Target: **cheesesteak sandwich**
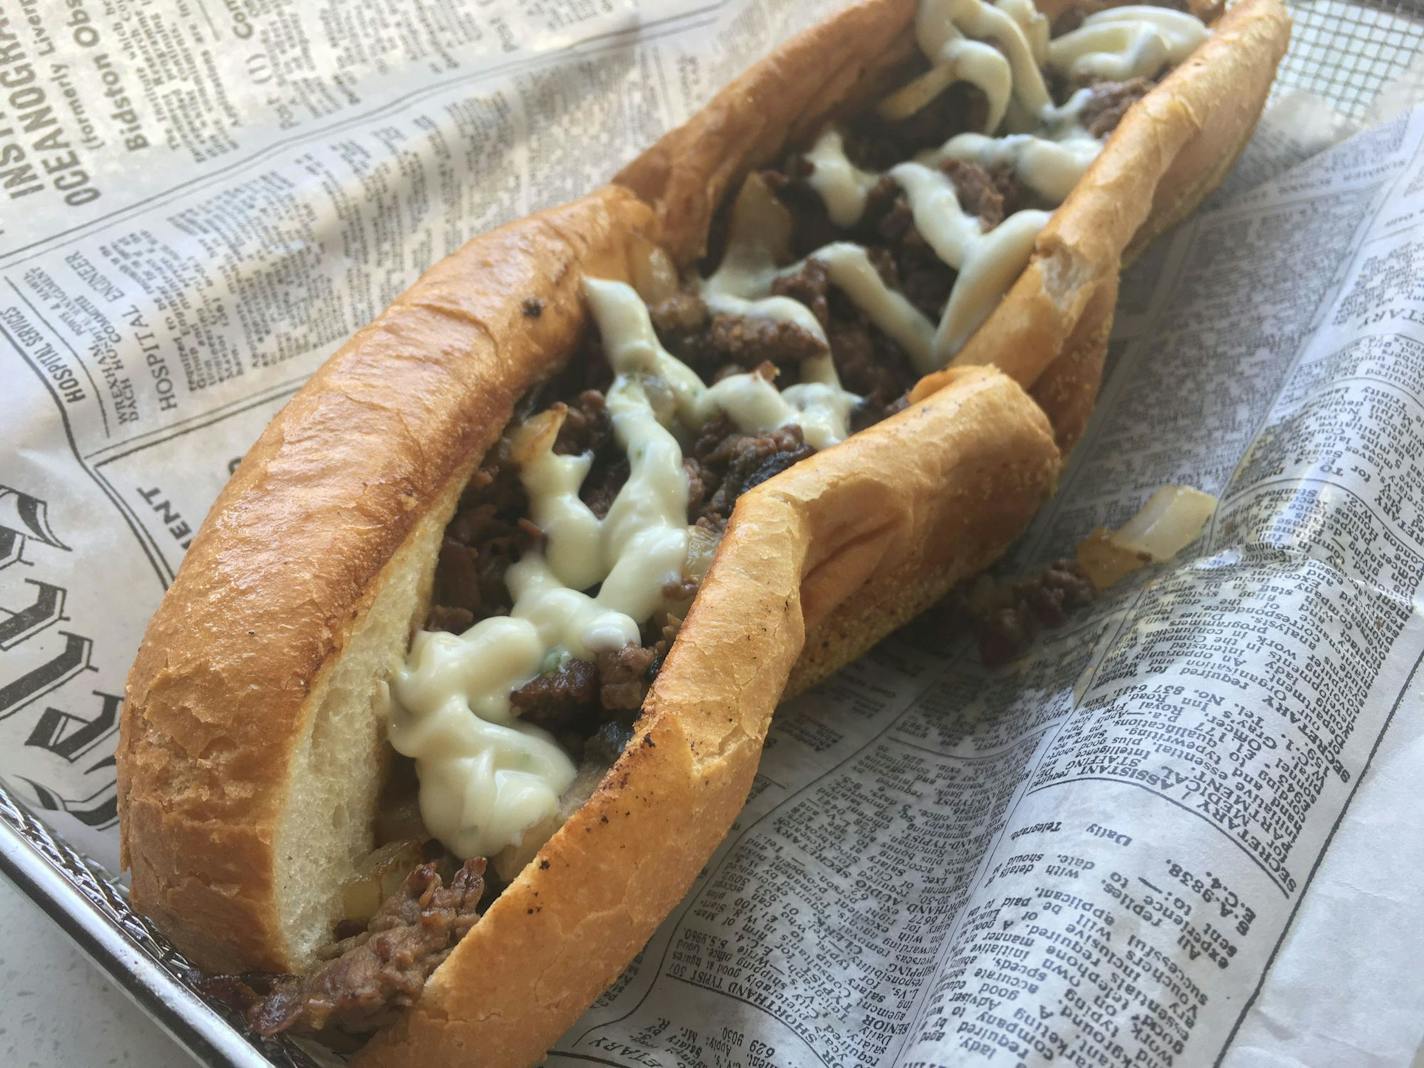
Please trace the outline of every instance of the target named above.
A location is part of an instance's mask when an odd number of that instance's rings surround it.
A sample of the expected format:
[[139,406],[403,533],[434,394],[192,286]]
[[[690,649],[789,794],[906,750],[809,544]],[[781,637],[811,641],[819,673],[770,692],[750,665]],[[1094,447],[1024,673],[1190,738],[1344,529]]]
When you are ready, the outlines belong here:
[[535,1061],[630,961],[711,855],[745,800],[777,701],[833,671],[991,564],[1030,522],[1093,407],[1123,259],[1190,210],[1224,175],[1255,124],[1289,31],[1280,0],[1245,0],[1231,9],[969,0],[863,0],[775,51],[595,193],[480,236],[439,264],[331,358],[265,430],[218,499],[150,626],[130,677],[118,756],[124,864],[132,871],[132,900],[242,1008],[255,1031],[363,1040],[362,1064]]

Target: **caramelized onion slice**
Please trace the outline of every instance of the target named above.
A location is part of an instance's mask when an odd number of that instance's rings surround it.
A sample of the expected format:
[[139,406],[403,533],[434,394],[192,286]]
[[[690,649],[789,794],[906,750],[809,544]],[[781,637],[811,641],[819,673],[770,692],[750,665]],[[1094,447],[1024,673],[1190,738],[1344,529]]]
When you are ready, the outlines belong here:
[[770,257],[773,263],[784,263],[790,256],[793,222],[790,212],[777,198],[760,173],[752,172],[744,181],[733,204],[730,231],[730,248],[751,250]]
[[1155,562],[1164,562],[1173,558],[1183,549],[1197,539],[1216,508],[1217,499],[1212,495],[1188,486],[1171,485],[1159,488],[1133,518],[1116,531],[1112,539],[1124,548],[1145,553]]
[[1078,545],[1076,555],[1079,565],[1098,590],[1107,589],[1127,575],[1149,564],[1169,561],[1198,538],[1216,508],[1217,500],[1212,495],[1188,486],[1170,485],[1156,490],[1135,516],[1114,533],[1099,527]]
[[686,579],[700,583],[705,576],[714,558],[721,539],[720,533],[695,525],[689,528],[688,548],[683,573]]
[[365,926],[375,914],[382,903],[399,889],[406,876],[424,860],[420,841],[411,839],[385,844],[366,856],[359,865],[357,872],[342,888],[343,919]]

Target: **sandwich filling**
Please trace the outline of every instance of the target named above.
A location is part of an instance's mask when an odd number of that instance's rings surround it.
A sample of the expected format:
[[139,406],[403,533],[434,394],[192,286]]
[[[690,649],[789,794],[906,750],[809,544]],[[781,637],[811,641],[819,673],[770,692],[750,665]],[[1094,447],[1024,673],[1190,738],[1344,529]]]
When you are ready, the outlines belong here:
[[597,331],[563,376],[534,398],[478,472],[449,530],[437,575],[436,606],[391,687],[390,741],[415,762],[423,827],[457,857],[488,857],[510,879],[587,793],[624,744],[648,686],[708,566],[737,495],[898,409],[916,378],[948,364],[1027,265],[1039,232],[1086,171],[1126,109],[1208,36],[1200,20],[1176,10],[1138,6],[1099,11],[1057,38],[1028,0],[923,0],[915,23],[923,68],[859,120],[827,129],[783,169],[749,176],[733,206],[717,271],[681,280],[663,254],[650,249],[635,284],[589,277],[582,283]]

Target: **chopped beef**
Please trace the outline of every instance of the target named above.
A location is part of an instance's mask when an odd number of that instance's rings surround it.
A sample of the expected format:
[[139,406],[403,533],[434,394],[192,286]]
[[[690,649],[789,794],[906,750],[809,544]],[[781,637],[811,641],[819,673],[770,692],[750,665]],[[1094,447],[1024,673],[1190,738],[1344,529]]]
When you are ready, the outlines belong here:
[[687,577],[664,583],[661,593],[666,601],[671,602],[690,601],[695,595],[700,585],[698,580]]
[[899,287],[909,301],[930,319],[938,318],[949,295],[956,272],[943,262],[915,228],[908,200],[896,182],[887,177],[876,183],[868,196],[863,230],[867,241],[875,243],[870,247],[882,249],[893,258],[900,281]]
[[536,544],[542,535],[526,517],[528,502],[513,464],[507,460],[502,443],[493,450],[468,484],[444,537],[438,558],[432,607],[426,625],[432,629],[465,629],[477,620],[507,612],[512,605],[504,580],[505,571],[530,544]]
[[1021,210],[1032,208],[1050,210],[1055,206],[1042,198],[1020,179],[1012,166],[1006,165],[994,168],[990,172],[996,190],[1001,200],[1003,214],[1005,218]]
[[[959,204],[966,213],[979,217],[983,229],[988,230],[998,225],[1007,216],[1006,200],[1024,198],[1015,188],[1016,179],[1008,168],[991,171],[976,163],[952,159],[941,161],[939,168],[953,183]],[[867,196],[865,236],[868,241],[884,241],[894,246],[908,241],[916,251],[933,253],[915,228],[908,201],[895,179],[887,176],[877,181]]]
[[[674,642],[682,624],[683,616],[665,611],[657,614],[644,625],[642,637],[644,645],[652,649],[657,659],[651,672],[656,675],[663,659]],[[699,521],[699,525],[710,526],[704,521]]]
[[773,295],[787,297],[798,301],[809,308],[823,327],[828,327],[830,320],[828,293],[830,284],[826,267],[819,260],[808,260],[794,273],[777,279],[772,283],[771,291]]
[[590,389],[581,392],[573,404],[566,406],[565,418],[554,443],[554,452],[562,454],[578,454],[586,452],[596,452],[612,435],[612,421],[607,411],[606,401],[602,392]]
[[588,717],[588,711],[599,699],[599,674],[594,663],[570,658],[557,668],[536,677],[510,694],[510,702],[522,720],[556,734],[581,730]]
[[904,296],[932,321],[937,319],[948,299],[956,274],[954,270],[935,257],[920,254],[911,258],[912,266],[902,269]]
[[682,291],[652,306],[649,310],[652,323],[659,340],[667,350],[691,368],[706,381],[722,360],[709,343],[709,336],[712,317],[704,301],[694,292]]
[[468,860],[445,887],[434,863],[421,864],[407,877],[400,889],[380,907],[365,931],[333,945],[330,959],[307,977],[287,977],[278,981],[268,995],[248,1011],[248,1023],[257,1034],[267,1037],[289,1031],[312,1033],[330,1029],[351,1034],[365,1034],[376,1030],[417,999],[428,977],[478,919],[478,907],[484,888],[484,859]]
[[1091,604],[1096,598],[1096,589],[1075,561],[1066,559],[1056,561],[1036,577],[1019,585],[1020,592],[1025,596],[1039,621],[1050,628],[1062,625],[1073,611]]
[[868,170],[883,171],[924,149],[938,147],[956,133],[982,129],[987,113],[987,103],[981,91],[966,82],[953,85],[915,113],[897,122],[888,122],[872,112],[851,123],[846,141],[847,155],[858,165]]
[[988,170],[976,163],[950,159],[940,163],[940,169],[954,184],[957,198],[962,209],[967,213],[979,217],[982,229],[987,231],[998,225],[1004,218],[1004,198],[994,179]]
[[693,292],[681,291],[649,308],[651,321],[657,334],[665,342],[700,332],[706,327],[709,317],[709,312],[703,300]]
[[475,615],[484,601],[477,552],[474,548],[451,537],[447,533],[442,542],[437,561],[436,597],[426,624],[428,628],[458,632],[468,628],[474,621]]
[[835,365],[843,386],[848,390],[861,395],[872,410],[883,411],[908,391],[918,377],[903,350],[857,311],[848,311],[845,317],[836,318],[828,332]]
[[983,664],[992,667],[1005,663],[1023,654],[1042,626],[1052,628],[1062,625],[1072,612],[1091,603],[1096,598],[1096,590],[1074,560],[1057,560],[1035,576],[971,596],[969,609]]
[[728,436],[736,433],[734,424],[724,415],[719,415],[704,425],[700,431],[692,446],[690,456],[699,463],[699,468],[705,472],[704,479],[708,486],[715,489],[712,485],[716,477],[707,467],[707,457],[715,451]]
[[711,474],[716,485],[699,515],[719,530],[726,526],[737,497],[812,454],[815,450],[806,444],[800,426],[779,427],[762,435],[742,434],[733,430],[713,444],[705,432],[694,447],[694,455],[704,471]]
[[521,397],[515,405],[510,425],[516,425],[560,402],[573,406],[582,392],[586,390],[606,391],[612,383],[614,375],[596,331],[591,331],[581,341],[567,363],[550,378],[537,385]]
[[640,708],[653,674],[650,669],[656,658],[654,648],[630,644],[618,650],[599,654],[595,662],[569,658],[556,668],[539,675],[512,693],[510,703],[523,721],[547,730],[576,749],[610,713],[636,712]]
[[897,181],[889,176],[881,176],[867,193],[864,220],[864,225],[874,239],[892,244],[908,240],[914,241],[918,247],[928,247],[914,225],[913,216],[908,200]]
[[796,156],[791,159],[786,171],[768,170],[761,172],[763,180],[790,214],[792,220],[791,243],[793,256],[798,259],[844,236],[831,221],[823,199],[806,180],[815,168],[805,157]]
[[635,644],[629,644],[615,651],[600,653],[597,660],[600,702],[605,711],[614,712],[637,711],[641,706],[650,680],[650,670],[655,658],[654,650]]
[[885,284],[892,289],[899,289],[901,285],[900,274],[897,262],[890,250],[878,245],[868,245],[866,249],[867,259]]
[[[844,387],[866,398],[854,413],[853,429],[861,430],[903,406],[903,396],[919,377],[902,348],[870,322],[854,303],[832,288],[824,265],[811,259],[793,273],[776,280],[771,292],[797,300],[812,310],[826,330],[837,372]],[[864,217],[849,236],[864,242],[870,260],[886,284],[899,291],[927,317],[937,320],[949,296],[957,273],[943,262],[917,230],[906,196],[894,180],[886,176],[869,191]],[[1008,212],[1033,202],[1031,196],[1008,169],[990,171],[974,163],[950,160],[940,166],[953,182],[964,210],[979,216],[985,229],[998,225]],[[800,224],[802,216],[794,199],[787,200],[803,183],[782,174],[778,189]]]
[[718,314],[712,318],[707,335],[707,345],[712,352],[743,369],[749,369],[768,362],[777,367],[795,367],[802,359],[825,354],[826,344],[794,323],[775,319]]
[[683,465],[688,481],[688,506],[689,514],[695,514],[706,497],[707,489],[700,461],[693,456],[684,457]]
[[1125,82],[1101,82],[1091,86],[1091,94],[1081,110],[1080,122],[1093,137],[1102,138],[1111,133],[1117,126],[1129,108],[1154,88],[1153,80],[1145,78],[1135,78]]

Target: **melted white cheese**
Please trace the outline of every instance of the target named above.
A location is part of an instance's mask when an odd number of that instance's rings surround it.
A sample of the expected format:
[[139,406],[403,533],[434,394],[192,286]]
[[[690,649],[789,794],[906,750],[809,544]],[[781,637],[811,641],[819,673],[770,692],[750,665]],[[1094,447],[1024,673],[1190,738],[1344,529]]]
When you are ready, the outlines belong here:
[[926,359],[916,367],[924,374],[943,365],[967,340],[992,311],[1027,262],[1037,236],[1050,217],[1047,212],[1028,210],[1018,212],[985,233],[976,218],[965,214],[960,208],[952,181],[941,172],[915,163],[899,164],[890,172],[906,192],[918,231],[940,259],[959,271]]
[[1032,114],[1039,114],[1052,103],[1039,66],[1047,27],[1024,10],[1024,5],[1013,0],[997,7],[978,0],[921,0],[916,19],[916,38],[922,52],[933,63],[932,69],[883,101],[878,111],[884,119],[899,119],[915,112],[955,81],[966,81],[980,89],[987,101],[986,133],[998,128],[1012,100]]
[[1065,105],[1053,109],[1035,133],[1018,133],[995,137],[974,133],[958,134],[938,148],[919,153],[914,161],[933,168],[948,159],[972,162],[988,169],[1010,167],[1018,179],[1049,203],[1058,204],[1065,200],[1100,153],[1104,144],[1088,132],[1078,121],[1082,109],[1092,95],[1089,89],[1081,89]]
[[1032,0],[996,0],[995,6],[1013,19],[1020,27],[1028,43],[1034,60],[1040,67],[1046,62],[1048,45],[1050,38],[1050,23],[1048,18],[1038,11]]
[[1106,10],[1087,17],[1079,28],[1051,42],[1048,49],[1048,63],[1053,70],[1076,80],[1106,79],[1119,81],[1154,75],[1164,67],[1180,63],[1208,37],[1210,31],[1191,14],[1161,8],[1133,5]]
[[834,225],[844,228],[853,226],[863,214],[868,195],[880,176],[857,167],[847,158],[841,133],[832,127],[821,134],[805,158],[814,168],[806,181],[820,196]]
[[[420,633],[395,683],[390,739],[396,750],[416,760],[422,816],[429,831],[460,856],[491,855],[511,845],[527,848],[526,833],[550,834],[560,795],[575,779],[575,766],[549,734],[517,720],[509,702],[511,692],[568,656],[586,660],[640,641],[639,624],[667,605],[665,590],[681,581],[688,553],[688,484],[676,428],[693,432],[723,413],[744,433],[762,433],[785,425],[800,425],[808,442],[823,449],[846,437],[850,411],[860,398],[841,389],[835,379],[805,381],[782,392],[758,374],[735,374],[709,386],[659,344],[645,305],[629,285],[585,278],[584,288],[616,379],[605,396],[616,440],[629,458],[630,475],[601,520],[578,497],[593,456],[557,454],[552,450],[563,416],[552,410],[529,419],[512,435],[511,452],[530,502],[531,517],[546,535],[544,549],[524,555],[506,574],[514,604],[510,616],[486,618],[462,634]],[[809,310],[791,300],[771,297],[750,310],[756,314],[786,318],[825,338]],[[824,377],[829,362],[805,361]],[[724,296],[728,310],[748,311]]]
[[[987,316],[1028,261],[1037,234],[1048,221],[1049,213],[1033,210],[1018,212],[986,233],[979,219],[961,209],[951,180],[920,162],[898,164],[887,172],[904,190],[918,229],[942,261],[959,272],[938,326],[926,319],[908,300],[885,284],[861,247],[844,241],[826,246],[807,257],[825,263],[831,281],[846,293],[877,326],[903,347],[921,374],[943,367]],[[945,158],[982,157],[996,152],[1020,160],[1033,177],[1033,187],[1060,188],[1080,163],[1071,153],[1087,153],[1081,146],[1022,138],[1008,146],[998,139],[951,142],[923,158],[931,164]],[[840,205],[852,226],[864,211],[865,196],[861,174],[847,162],[845,167],[819,168],[810,178],[827,203]],[[718,270],[718,285],[750,295],[767,290],[772,272],[763,267],[744,269],[754,259],[741,257],[738,268]],[[839,137],[822,136],[810,158],[824,160],[845,154]],[[775,273],[786,274],[800,269],[801,263]]]
[[[608,356],[615,369],[636,367],[668,384],[675,397],[678,420],[689,429],[697,431],[719,415],[726,415],[743,433],[764,433],[782,426],[799,425],[807,442],[819,450],[830,446],[847,437],[849,411],[861,398],[840,388],[828,356],[805,360],[811,372],[801,383],[779,392],[773,383],[755,373],[733,374],[708,387],[696,373],[661,347],[643,301],[625,284],[585,278],[584,286]],[[751,301],[735,296],[733,280],[724,276],[717,292],[708,296],[709,304],[757,316],[784,318],[804,327],[808,317],[814,336],[824,340],[824,333],[809,310],[791,299],[774,297]],[[610,391],[610,410],[618,385]],[[863,260],[865,250],[854,247]],[[758,282],[750,288],[767,288]]]
[[461,857],[486,855],[520,839],[524,831],[556,809],[559,795],[574,779],[574,766],[558,744],[543,731],[511,719],[508,694],[538,671],[546,650],[534,624],[521,618],[502,617],[483,620],[462,635],[422,632],[416,636],[406,666],[397,674],[389,736],[396,750],[416,759],[422,818],[428,831]]

